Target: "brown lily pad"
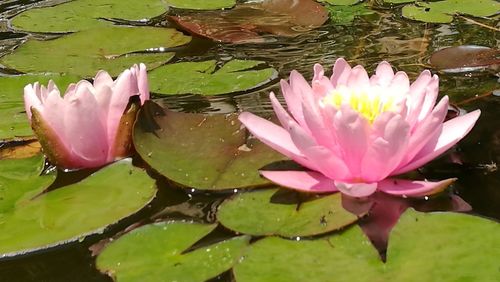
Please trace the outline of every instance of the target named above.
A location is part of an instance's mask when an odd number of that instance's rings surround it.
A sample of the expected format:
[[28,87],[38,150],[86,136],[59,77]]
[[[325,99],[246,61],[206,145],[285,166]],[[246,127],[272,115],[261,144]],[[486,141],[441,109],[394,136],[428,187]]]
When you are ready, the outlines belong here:
[[488,68],[497,69],[500,63],[500,50],[482,46],[470,45],[463,45],[461,46],[451,47],[442,49],[432,54],[430,61],[431,65],[437,69],[449,72],[468,72]]
[[167,17],[178,25],[183,29],[193,34],[211,39],[215,41],[229,43],[261,43],[269,40],[261,34],[270,34],[288,37],[293,37],[305,32],[321,26],[328,18],[328,12],[323,6],[312,0],[300,0],[296,1],[278,0],[267,0],[257,3],[251,3],[236,5],[233,9],[229,10],[208,11],[194,14],[178,15],[172,15]]

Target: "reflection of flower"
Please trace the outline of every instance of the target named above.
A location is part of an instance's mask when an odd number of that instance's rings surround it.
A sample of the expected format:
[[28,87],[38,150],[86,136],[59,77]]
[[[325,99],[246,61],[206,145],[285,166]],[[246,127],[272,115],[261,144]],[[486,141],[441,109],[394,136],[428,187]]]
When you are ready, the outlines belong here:
[[405,72],[394,73],[389,63],[381,61],[374,76],[369,77],[362,66],[351,68],[344,59],[337,59],[333,69],[333,75],[329,78],[324,76],[322,65],[314,65],[314,76],[311,87],[298,72],[292,71],[289,83],[281,80],[281,88],[290,114],[285,111],[273,93],[269,94],[273,107],[282,127],[248,112],[240,114],[240,120],[258,139],[305,167],[309,171],[261,171],[263,176],[280,185],[309,192],[330,192],[339,190],[343,193],[356,197],[368,196],[378,190],[394,195],[419,196],[430,195],[445,188],[453,179],[437,182],[415,181],[388,178],[420,167],[444,152],[465,136],[472,128],[480,114],[478,110],[443,123],[448,107],[448,96],[443,97],[435,106],[438,93],[438,77],[425,70],[411,86]]
[[134,120],[136,108],[131,97],[138,94],[142,103],[149,98],[149,92],[145,64],[127,69],[114,81],[106,71],[98,71],[93,84],[85,80],[70,85],[63,98],[54,83],[50,81],[46,89],[37,82],[24,88],[24,96],[26,112],[31,121],[32,127],[40,142],[45,153],[51,162],[61,167],[70,169],[92,167],[97,167],[126,156],[130,153],[131,141],[131,126]]

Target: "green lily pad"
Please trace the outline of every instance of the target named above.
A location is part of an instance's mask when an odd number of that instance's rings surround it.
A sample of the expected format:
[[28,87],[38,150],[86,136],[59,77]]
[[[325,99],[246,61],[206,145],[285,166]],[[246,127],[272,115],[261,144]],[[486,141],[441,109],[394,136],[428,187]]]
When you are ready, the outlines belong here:
[[124,70],[133,64],[142,62],[146,64],[149,70],[153,69],[168,61],[173,57],[174,53],[170,52],[162,53],[131,53],[158,47],[174,47],[188,43],[191,38],[173,29],[148,27],[109,27],[105,28],[92,29],[68,35],[49,41],[30,40],[16,49],[12,54],[7,55],[0,59],[0,63],[10,68],[27,73],[39,73],[44,72],[67,73],[78,75],[84,77],[93,77],[100,68],[109,72],[112,76],[116,76]]
[[19,14],[11,20],[11,24],[14,28],[34,32],[54,32],[58,33],[79,31],[93,28],[110,26],[114,23],[104,20],[115,18],[134,21],[148,19],[160,15],[166,11],[166,5],[160,0],[144,0],[140,1],[130,0],[76,0],[50,7],[37,8],[28,10]]
[[447,23],[452,22],[454,14],[462,14],[480,17],[492,16],[499,13],[500,9],[500,3],[493,0],[479,0],[475,1],[463,0],[444,0],[446,1],[428,2],[430,3],[422,2],[418,2],[414,5],[408,5],[402,8],[402,12],[403,16],[410,19],[426,22],[439,23]]
[[238,282],[261,281],[332,281],[332,277],[339,281],[496,281],[498,276],[500,249],[496,248],[500,243],[500,226],[496,222],[469,215],[453,213],[440,213],[424,214],[409,209],[402,217],[391,234],[387,255],[387,261],[384,265],[377,253],[357,225],[340,234],[313,240],[292,241],[274,237],[265,238],[250,246],[241,263],[235,266],[234,273]]
[[360,4],[361,5],[345,6],[326,6],[329,12],[330,18],[335,24],[349,24],[353,22],[355,18],[361,16],[374,14],[375,12],[364,5]]
[[23,89],[27,84],[31,84],[37,81],[46,86],[51,78],[54,81],[62,93],[70,83],[78,81],[79,77],[68,75],[64,76],[57,74],[39,74],[37,75],[23,75],[7,77],[0,77],[0,85],[3,85],[0,89],[0,115],[2,118],[0,121],[0,140],[21,136],[29,136],[33,135],[29,121],[24,110]]
[[248,234],[257,236],[268,235],[278,235],[288,237],[317,235],[339,229],[357,221],[357,217],[343,208],[341,201],[341,194],[337,193],[330,195],[321,197],[302,203],[296,199],[292,201],[280,202],[278,189],[265,190],[255,191],[238,194],[222,203],[219,207],[217,214],[218,221],[227,228],[240,233]]
[[[0,218],[0,257],[16,255],[47,248],[68,242],[75,241],[90,234],[101,232],[108,226],[136,212],[152,200],[156,192],[154,181],[141,169],[133,167],[129,161],[125,160],[108,166],[96,172],[87,178],[77,183],[54,190],[35,197],[33,191],[40,191],[38,182],[34,183],[34,188],[10,199],[11,204],[4,205]],[[17,185],[9,185],[7,193],[13,194],[10,189],[20,189]],[[47,183],[51,181],[47,180],[32,180]],[[20,201],[15,199],[24,199]]]
[[270,163],[285,159],[282,155],[255,139],[247,140],[247,132],[242,129],[236,114],[224,115],[208,115],[188,113],[182,113],[170,111],[151,101],[147,101],[140,112],[134,129],[133,138],[136,150],[140,155],[151,167],[171,180],[181,185],[198,189],[217,190],[260,186],[270,184],[270,182],[259,176],[258,169]]
[[45,160],[42,154],[33,157],[21,159],[6,159],[0,160],[0,222],[2,222],[6,214],[14,209],[19,201],[27,200],[44,190],[55,180],[55,174],[40,176]]
[[260,86],[277,77],[277,72],[272,68],[253,69],[265,63],[261,61],[245,60],[233,60],[226,63],[218,69],[216,60],[214,60],[199,62],[184,62],[166,65],[158,68],[149,73],[149,78],[151,91],[167,95],[188,94],[215,95],[247,90]]
[[320,0],[317,2],[325,2],[331,5],[336,5],[340,6],[353,5],[358,3],[362,1],[363,0]]
[[218,275],[230,269],[239,259],[249,240],[249,236],[240,236],[194,250],[186,251],[194,244],[213,230],[217,225],[212,225],[183,222],[162,222],[141,227],[126,234],[106,247],[98,257],[96,263],[99,270],[113,277],[116,282],[130,281],[205,281]]
[[184,9],[203,10],[211,10],[229,8],[233,7],[237,2],[234,0],[209,0],[211,1],[203,0],[169,0],[165,2],[170,6],[176,8]]

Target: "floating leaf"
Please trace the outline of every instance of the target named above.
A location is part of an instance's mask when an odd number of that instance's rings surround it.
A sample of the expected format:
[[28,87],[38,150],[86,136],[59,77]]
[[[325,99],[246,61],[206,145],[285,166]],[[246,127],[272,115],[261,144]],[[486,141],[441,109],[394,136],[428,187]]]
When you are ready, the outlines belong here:
[[464,14],[479,17],[493,16],[500,11],[500,3],[493,0],[479,0],[475,1],[463,0],[444,0],[446,1],[428,2],[418,2],[413,5],[405,5],[402,10],[402,15],[407,18],[424,22],[441,23],[447,23],[452,22],[454,14]]
[[[40,186],[51,182],[54,178],[48,176],[34,177],[32,173],[27,176],[22,172],[15,174],[11,171],[6,174],[2,173],[2,177],[9,175],[19,178],[18,183],[12,182],[2,187],[7,187],[3,193],[12,194],[16,193],[15,197],[9,195],[9,200],[4,202],[0,217],[0,257],[26,253],[59,245],[68,242],[75,241],[86,236],[103,230],[108,226],[136,212],[152,200],[155,194],[154,181],[141,169],[134,167],[126,160],[108,166],[96,172],[80,182],[67,186],[33,197],[47,185]],[[33,188],[20,193],[15,192],[25,185]],[[17,164],[21,160],[8,160]],[[23,178],[36,182],[31,184]]]
[[233,60],[226,63],[218,69],[216,69],[217,65],[215,60],[199,62],[186,62],[170,64],[160,67],[149,73],[149,78],[151,91],[170,95],[191,93],[191,94],[214,95],[248,90],[264,84],[277,76],[277,72],[272,68],[253,69],[265,63],[261,61],[243,60]]
[[246,3],[237,5],[232,9],[225,11],[210,11],[187,15],[168,16],[170,19],[175,22],[182,28],[191,33],[221,42],[234,43],[261,43],[267,40],[263,37],[259,33],[268,33],[281,36],[293,37],[323,25],[328,18],[328,14],[325,8],[318,3],[312,0],[298,0],[294,1],[282,0],[265,0],[261,2]]
[[[22,200],[26,200],[47,188],[55,179],[55,175],[49,175],[39,176],[44,166],[44,156],[40,154],[29,158],[19,159],[4,159],[0,160],[0,230],[3,230],[3,233],[9,232],[1,228],[4,219],[7,213],[11,212],[15,208],[17,203]],[[4,247],[6,246],[0,246],[0,249]]]
[[99,69],[103,69],[115,76],[135,63],[143,62],[147,65],[149,70],[153,69],[170,60],[174,54],[170,52],[162,53],[131,53],[158,47],[174,47],[188,43],[191,38],[173,29],[148,27],[109,27],[105,28],[92,29],[68,35],[52,40],[46,41],[30,40],[16,49],[13,53],[0,59],[1,64],[25,73],[42,72],[70,73],[85,77],[93,77]]
[[258,169],[270,163],[284,159],[283,156],[255,139],[247,139],[247,132],[242,129],[236,114],[224,115],[209,115],[172,112],[151,101],[147,101],[140,112],[134,130],[133,138],[136,150],[149,165],[164,176],[184,186],[200,189],[217,190],[266,185],[270,182],[260,177]]
[[355,18],[361,16],[374,14],[375,12],[364,5],[360,4],[361,5],[345,6],[327,6],[330,15],[330,19],[336,24],[349,24],[353,22]]
[[500,245],[500,227],[497,222],[469,215],[453,213],[437,213],[425,214],[409,210],[402,217],[391,234],[387,256],[387,262],[383,263],[379,258],[377,252],[363,235],[360,227],[354,226],[340,234],[325,238],[319,238],[315,240],[303,240],[298,242],[274,237],[265,238],[251,245],[240,264],[235,266],[234,273],[238,282],[261,281],[291,282],[296,281],[332,281],[333,276],[338,281],[495,281],[498,276],[500,249],[493,247]]
[[12,19],[11,23],[14,28],[34,32],[74,32],[93,28],[110,26],[113,23],[104,19],[121,19],[135,21],[146,19],[160,15],[166,11],[166,7],[162,0],[144,0],[140,1],[130,0],[77,0],[50,7],[37,8],[28,10],[19,14]]
[[20,138],[12,139],[8,141],[3,141],[5,142],[0,149],[0,159],[20,159],[32,157],[41,153],[41,146],[39,142],[33,137],[28,137],[24,138]]
[[463,45],[461,46],[451,47],[442,49],[432,54],[430,58],[430,63],[435,68],[449,72],[465,72],[472,71],[489,67],[496,68],[500,63],[500,50],[488,48],[489,47],[470,45]]
[[176,8],[182,9],[205,10],[213,10],[217,9],[230,8],[234,6],[236,2],[235,0],[209,0],[211,1],[203,0],[169,0],[165,2],[170,6]]
[[24,110],[23,90],[26,85],[38,81],[42,84],[46,85],[50,79],[54,80],[60,89],[65,89],[69,83],[77,81],[80,77],[72,76],[62,76],[58,74],[40,74],[38,75],[24,75],[5,77],[0,77],[0,100],[0,115],[2,118],[0,121],[0,140],[20,136],[29,136],[33,135],[28,119]]
[[280,199],[280,194],[281,190],[275,189],[266,189],[266,190],[247,192],[238,194],[222,203],[217,213],[217,217],[221,224],[234,231],[240,233],[258,236],[267,235],[278,235],[288,237],[316,235],[339,229],[355,222],[359,218],[343,208],[341,201],[341,194],[337,193],[327,196],[319,197],[310,201],[301,202],[298,198],[298,193],[292,192],[296,197],[290,201],[286,196],[290,196],[290,194],[281,196],[285,199]]
[[383,0],[384,3],[398,4],[409,3],[415,2],[417,0]]
[[113,277],[117,282],[133,281],[205,281],[218,275],[228,270],[237,262],[248,243],[250,237],[244,236],[237,237],[197,249],[186,251],[194,244],[213,230],[217,225],[212,225],[183,222],[162,222],[141,227],[126,234],[106,247],[96,260],[97,268]]

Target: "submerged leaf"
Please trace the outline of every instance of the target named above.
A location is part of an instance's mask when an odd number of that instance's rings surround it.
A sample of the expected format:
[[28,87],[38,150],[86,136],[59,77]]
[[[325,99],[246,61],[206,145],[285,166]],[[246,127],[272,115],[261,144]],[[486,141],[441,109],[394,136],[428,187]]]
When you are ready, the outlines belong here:
[[361,16],[374,14],[375,12],[364,5],[360,4],[361,5],[347,6],[328,6],[327,9],[329,10],[330,18],[335,24],[349,24],[353,22],[355,18]]
[[[87,178],[77,183],[62,187],[37,196],[54,178],[49,176],[32,176],[28,179],[37,183],[36,185],[27,181],[24,174],[15,174],[23,184],[17,184],[10,179],[4,193],[12,194],[16,193],[15,197],[10,196],[8,201],[4,202],[0,211],[0,257],[22,254],[74,241],[97,232],[101,232],[108,226],[136,212],[152,200],[156,192],[154,181],[141,169],[133,167],[129,161],[125,160],[108,166],[96,172]],[[20,189],[20,185],[30,189],[25,191]],[[9,175],[2,173],[2,178],[14,173],[8,171]],[[22,160],[8,160],[19,164]]]
[[154,169],[169,179],[181,185],[198,189],[219,190],[268,185],[270,182],[260,177],[258,169],[270,163],[284,159],[285,157],[255,139],[247,139],[247,132],[242,128],[236,114],[224,115],[208,115],[188,113],[182,113],[170,111],[151,101],[147,101],[139,113],[138,119],[135,125],[133,136],[135,148],[142,158]]
[[148,27],[108,27],[104,28],[92,29],[72,34],[48,41],[30,40],[19,47],[12,53],[1,58],[0,62],[6,66],[25,73],[42,72],[71,73],[84,77],[91,77],[100,69],[106,70],[110,75],[115,76],[132,65],[144,62],[150,71],[173,58],[173,52],[159,53],[137,53],[151,48],[164,47],[168,48],[182,45],[189,42],[191,38],[173,29]]
[[244,258],[234,269],[237,282],[262,281],[290,282],[297,281],[332,281],[332,276],[337,281],[484,281],[495,281],[498,273],[500,249],[496,248],[500,243],[500,226],[496,222],[475,216],[453,213],[435,213],[425,214],[409,210],[402,217],[391,234],[387,256],[387,262],[383,263],[378,256],[377,252],[363,235],[359,227],[355,226],[339,234],[314,240],[291,241],[274,237],[262,239],[251,245]]
[[139,1],[131,0],[76,0],[50,7],[36,8],[28,10],[17,15],[10,21],[14,28],[34,32],[57,32],[62,33],[79,31],[92,28],[109,26],[113,23],[104,19],[120,19],[136,21],[143,21],[149,18],[160,15],[166,11],[166,7],[162,0],[143,0]]
[[236,43],[261,43],[266,41],[266,38],[258,34],[267,33],[282,36],[292,37],[321,26],[328,18],[328,14],[326,10],[323,6],[312,0],[299,0],[295,1],[281,0],[267,0],[260,2],[248,3],[236,5],[233,9],[225,11],[210,11],[194,14],[169,16],[169,18],[175,22],[182,28],[194,34],[208,38],[219,42]]
[[464,45],[460,46],[452,47],[442,49],[432,54],[430,58],[430,63],[435,68],[449,72],[465,72],[483,69],[488,67],[497,68],[500,63],[500,50],[482,46],[468,45]]
[[216,61],[212,60],[202,62],[184,62],[166,65],[158,68],[149,73],[149,78],[151,90],[153,92],[170,95],[181,94],[191,94],[212,95],[230,93],[252,89],[264,84],[277,76],[277,72],[272,68],[253,69],[261,65],[265,62],[248,60],[233,60],[226,63],[216,71]]
[[202,224],[185,222],[163,222],[143,226],[132,231],[107,246],[97,259],[97,268],[111,276],[118,282],[133,281],[206,281],[230,269],[240,258],[250,238],[246,236],[240,236],[194,250],[190,249],[190,247],[213,230],[217,225]]
[[[325,233],[342,228],[357,221],[358,217],[347,211],[342,207],[341,198],[341,194],[337,193],[303,202],[300,199],[300,194],[296,192],[286,192],[282,190],[274,189],[248,192],[238,194],[222,203],[217,213],[217,217],[221,224],[235,232],[257,236],[270,235],[278,235],[286,237],[307,236],[315,235]],[[289,196],[295,196],[291,200]]]

